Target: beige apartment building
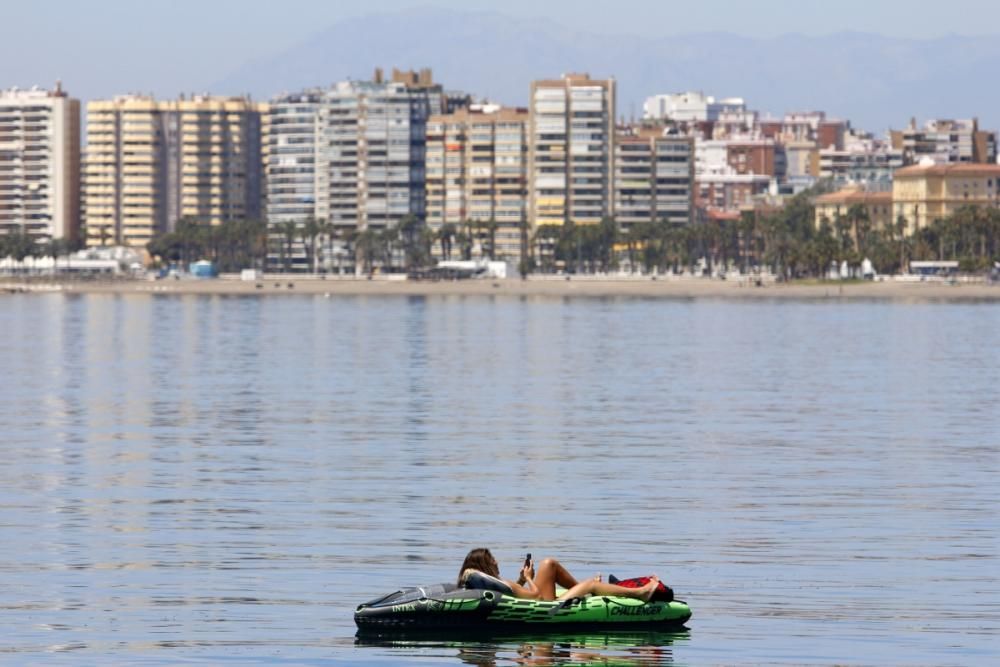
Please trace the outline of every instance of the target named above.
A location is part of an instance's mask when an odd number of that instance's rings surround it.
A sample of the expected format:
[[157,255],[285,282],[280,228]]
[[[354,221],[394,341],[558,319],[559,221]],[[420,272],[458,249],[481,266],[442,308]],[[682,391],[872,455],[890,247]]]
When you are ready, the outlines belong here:
[[529,219],[534,229],[541,225],[595,224],[614,213],[612,200],[616,97],[616,83],[614,79],[592,80],[588,74],[567,74],[560,79],[535,81],[531,84],[529,154]]
[[893,220],[902,216],[906,221],[906,230],[909,235],[931,224],[936,220],[949,217],[965,205],[1000,207],[1000,164],[932,164],[907,167],[895,171],[893,182]]
[[631,227],[639,223],[658,222],[677,226],[690,224],[693,213],[693,196],[695,172],[694,141],[692,137],[669,133],[664,125],[655,124],[620,128],[615,139],[614,152],[614,207],[615,218],[622,232],[628,232]]
[[141,248],[156,236],[173,230],[183,217],[211,227],[232,220],[261,218],[263,201],[262,117],[266,117],[267,107],[244,98],[198,97],[160,102],[149,96],[132,95],[87,103],[88,120],[85,182],[87,245],[119,244]]
[[838,219],[847,219],[852,208],[856,206],[862,207],[874,230],[886,229],[893,221],[893,196],[891,192],[883,191],[870,192],[859,186],[851,186],[840,191],[817,196],[814,201],[815,213],[814,225],[818,230],[824,222],[833,227]]
[[[497,259],[517,260],[521,253],[521,241],[527,214],[527,165],[528,155],[527,132],[529,117],[528,110],[488,105],[476,105],[447,114],[432,115],[427,121],[426,166],[426,221],[429,229],[438,235],[446,224],[458,230],[471,226],[476,242],[472,250],[477,256],[489,255],[489,244],[495,242],[492,254]],[[435,248],[435,255],[442,254],[439,243]]]
[[80,222],[80,102],[68,96],[58,83],[51,92],[35,88],[28,90],[13,89],[0,91],[0,234],[24,232],[40,240],[78,238]]

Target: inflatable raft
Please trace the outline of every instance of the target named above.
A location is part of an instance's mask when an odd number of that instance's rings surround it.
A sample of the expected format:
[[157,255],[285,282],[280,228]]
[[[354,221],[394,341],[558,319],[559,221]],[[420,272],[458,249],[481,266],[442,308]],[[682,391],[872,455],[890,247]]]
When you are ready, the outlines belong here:
[[647,602],[634,598],[597,595],[558,601],[542,601],[523,599],[495,590],[459,587],[453,584],[438,584],[433,586],[405,588],[358,606],[353,616],[359,632],[389,632],[438,630],[459,631],[549,629],[563,631],[589,630],[607,628],[634,628],[679,629],[691,616],[691,609],[681,600],[655,600]]

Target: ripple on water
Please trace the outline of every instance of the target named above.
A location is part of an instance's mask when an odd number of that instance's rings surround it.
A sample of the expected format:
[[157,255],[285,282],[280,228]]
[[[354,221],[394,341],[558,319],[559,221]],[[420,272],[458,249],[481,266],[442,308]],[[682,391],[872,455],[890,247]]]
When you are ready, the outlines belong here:
[[[0,625],[0,663],[329,663],[562,664],[593,660],[626,664],[996,664],[1000,618],[996,526],[999,415],[993,398],[1000,351],[1000,311],[989,305],[743,303],[722,301],[290,298],[264,299],[80,297],[12,295],[0,312],[0,368],[17,381],[0,384],[3,465],[0,469]],[[358,641],[351,617],[354,605],[400,586],[452,580],[468,547],[490,545],[509,577],[527,553],[557,556],[577,574],[661,574],[694,609],[690,633],[522,637],[489,641]]]

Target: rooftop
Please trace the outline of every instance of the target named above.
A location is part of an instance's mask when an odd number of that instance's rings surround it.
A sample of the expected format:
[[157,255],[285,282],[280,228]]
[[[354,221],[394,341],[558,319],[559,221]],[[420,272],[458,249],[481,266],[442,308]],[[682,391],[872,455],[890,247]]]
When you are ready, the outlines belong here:
[[902,168],[894,171],[894,178],[905,177],[948,176],[958,176],[962,175],[973,176],[977,175],[1000,176],[1000,165],[988,163],[958,163],[954,164],[920,164]]
[[866,205],[888,205],[892,204],[892,192],[869,192],[856,188],[848,188],[837,192],[821,195],[815,198],[814,203],[817,205],[853,205],[857,204]]

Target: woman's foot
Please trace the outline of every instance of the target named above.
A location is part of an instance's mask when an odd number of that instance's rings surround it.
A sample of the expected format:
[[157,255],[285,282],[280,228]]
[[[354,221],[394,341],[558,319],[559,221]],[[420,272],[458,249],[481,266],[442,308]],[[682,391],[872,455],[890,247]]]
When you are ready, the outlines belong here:
[[648,583],[637,590],[640,592],[639,598],[648,603],[660,584],[658,577],[652,575]]

